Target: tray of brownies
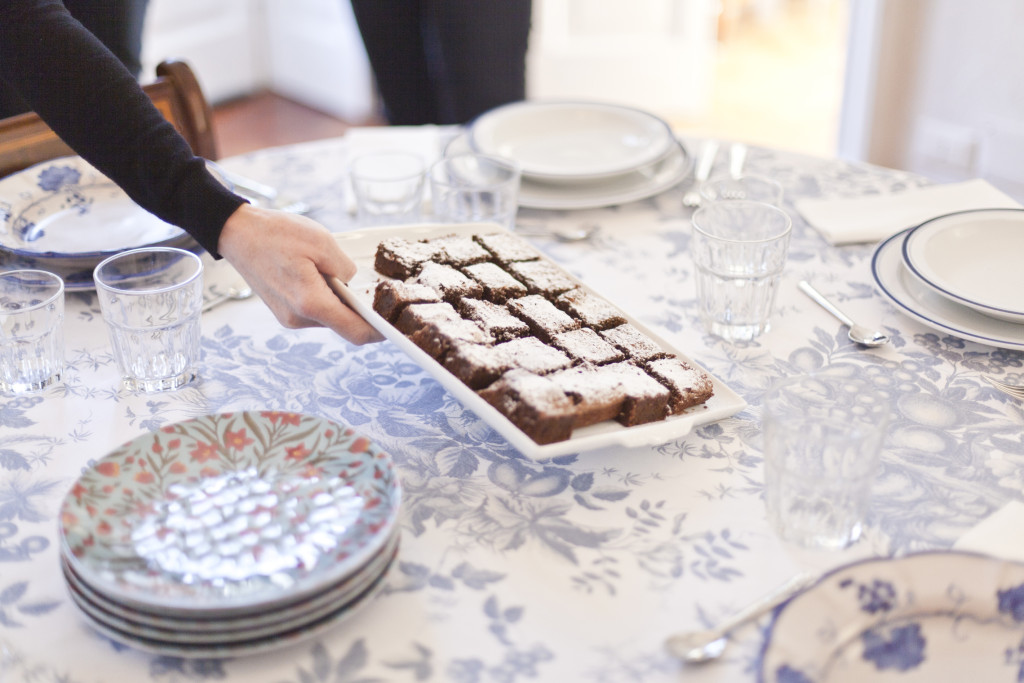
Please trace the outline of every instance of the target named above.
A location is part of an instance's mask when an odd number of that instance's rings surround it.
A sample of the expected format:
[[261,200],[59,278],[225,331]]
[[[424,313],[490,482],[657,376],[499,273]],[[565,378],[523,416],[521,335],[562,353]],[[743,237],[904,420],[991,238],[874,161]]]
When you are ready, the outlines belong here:
[[360,270],[348,285],[332,280],[335,293],[527,457],[539,459],[615,446],[630,447],[662,443],[685,436],[696,426],[731,416],[746,407],[743,399],[684,354],[537,250],[527,241],[494,223],[404,225],[334,235]]

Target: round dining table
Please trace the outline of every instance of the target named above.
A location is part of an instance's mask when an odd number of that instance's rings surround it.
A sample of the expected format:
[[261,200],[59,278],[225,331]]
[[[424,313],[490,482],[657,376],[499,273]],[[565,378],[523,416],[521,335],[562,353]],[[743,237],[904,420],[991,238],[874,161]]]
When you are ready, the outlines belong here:
[[[203,313],[199,379],[181,390],[152,394],[124,393],[94,291],[69,292],[66,300],[64,381],[40,393],[0,397],[0,675],[2,683],[135,683],[150,682],[327,683],[442,681],[455,683],[760,681],[762,659],[772,640],[770,615],[739,627],[716,662],[683,663],[663,646],[673,633],[715,625],[800,572],[826,572],[851,562],[951,549],[971,529],[1024,495],[1023,404],[988,385],[983,376],[1024,380],[1024,352],[965,340],[908,316],[879,291],[872,273],[873,243],[832,246],[793,207],[797,199],[885,196],[933,184],[926,178],[870,165],[750,145],[745,169],[780,181],[793,229],[787,264],[778,289],[770,329],[752,341],[731,343],[705,332],[698,317],[690,244],[692,210],[681,202],[691,177],[657,194],[623,204],[566,210],[521,208],[517,219],[531,245],[678,348],[744,399],[746,408],[666,443],[637,447],[612,446],[540,460],[525,457],[390,341],[356,348],[325,329],[285,329],[257,297],[227,301]],[[76,480],[106,454],[141,435],[198,416],[237,411],[285,411],[319,416],[350,426],[391,455],[402,486],[399,552],[376,597],[326,631],[234,658],[172,657],[117,643],[93,629],[69,597],[60,568],[59,511]],[[765,518],[760,406],[765,392],[779,379],[824,368],[844,369],[867,379],[893,397],[893,414],[862,537],[845,550],[809,551],[780,541]],[[263,150],[220,161],[222,166],[307,203],[313,217],[335,233],[358,230],[346,182],[347,136]],[[890,335],[890,344],[870,349],[851,343],[844,326],[799,290],[799,281],[809,281],[854,319]],[[559,241],[542,231],[597,226],[585,240]],[[680,137],[692,155],[702,140]],[[219,265],[209,261],[208,277],[214,282]],[[770,674],[766,680],[809,680]]]

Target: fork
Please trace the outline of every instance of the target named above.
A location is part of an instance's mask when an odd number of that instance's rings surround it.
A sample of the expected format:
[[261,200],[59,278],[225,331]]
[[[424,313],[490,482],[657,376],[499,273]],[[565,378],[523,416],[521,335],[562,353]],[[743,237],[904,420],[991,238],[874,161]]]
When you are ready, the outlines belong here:
[[709,177],[717,155],[719,144],[717,140],[710,139],[704,142],[697,164],[694,174],[694,181],[692,186],[684,195],[682,200],[685,207],[690,208],[697,208],[701,202],[701,198],[699,190],[700,184]]
[[1024,385],[1014,385],[983,375],[982,378],[995,388],[1012,397],[1019,400],[1024,400]]

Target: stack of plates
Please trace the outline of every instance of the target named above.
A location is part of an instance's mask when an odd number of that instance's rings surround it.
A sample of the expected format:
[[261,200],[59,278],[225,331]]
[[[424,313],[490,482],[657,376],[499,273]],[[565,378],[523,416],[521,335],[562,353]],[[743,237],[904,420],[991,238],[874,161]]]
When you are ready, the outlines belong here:
[[199,247],[192,237],[179,228],[163,221],[138,206],[119,187],[79,156],[53,159],[0,179],[0,263],[5,269],[30,268],[46,270],[61,276],[68,291],[93,289],[92,269],[108,256],[127,249],[145,246],[172,246],[198,251]]
[[883,294],[910,316],[941,332],[1001,348],[1024,349],[1024,269],[1019,258],[1024,251],[1024,209],[980,209],[954,213],[935,218],[897,234],[883,242],[876,249],[872,263],[874,278]]
[[653,196],[681,182],[691,171],[692,158],[675,137],[666,122],[647,112],[611,104],[576,102],[516,102],[486,112],[471,123],[464,138],[454,140],[447,153],[463,150],[496,155],[515,160],[523,170],[519,205],[530,208],[551,209],[580,209],[614,205]]
[[226,657],[270,650],[321,633],[372,600],[398,552],[400,490],[390,457],[367,439],[338,424],[314,416],[273,412],[243,412],[207,416],[161,428],[123,445],[93,465],[75,483],[62,505],[60,521],[62,569],[71,598],[95,630],[124,644],[163,655],[187,657]]

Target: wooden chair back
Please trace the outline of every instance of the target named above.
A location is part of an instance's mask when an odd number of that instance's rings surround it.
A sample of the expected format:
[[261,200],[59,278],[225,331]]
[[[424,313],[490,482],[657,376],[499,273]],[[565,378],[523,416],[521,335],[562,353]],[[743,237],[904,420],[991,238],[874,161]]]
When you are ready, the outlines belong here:
[[[212,123],[212,111],[191,68],[182,60],[167,60],[157,66],[157,79],[142,86],[157,108],[175,127],[188,142],[196,155],[211,160],[218,158]],[[53,158],[75,154],[37,114],[29,112],[0,120],[0,177]]]

